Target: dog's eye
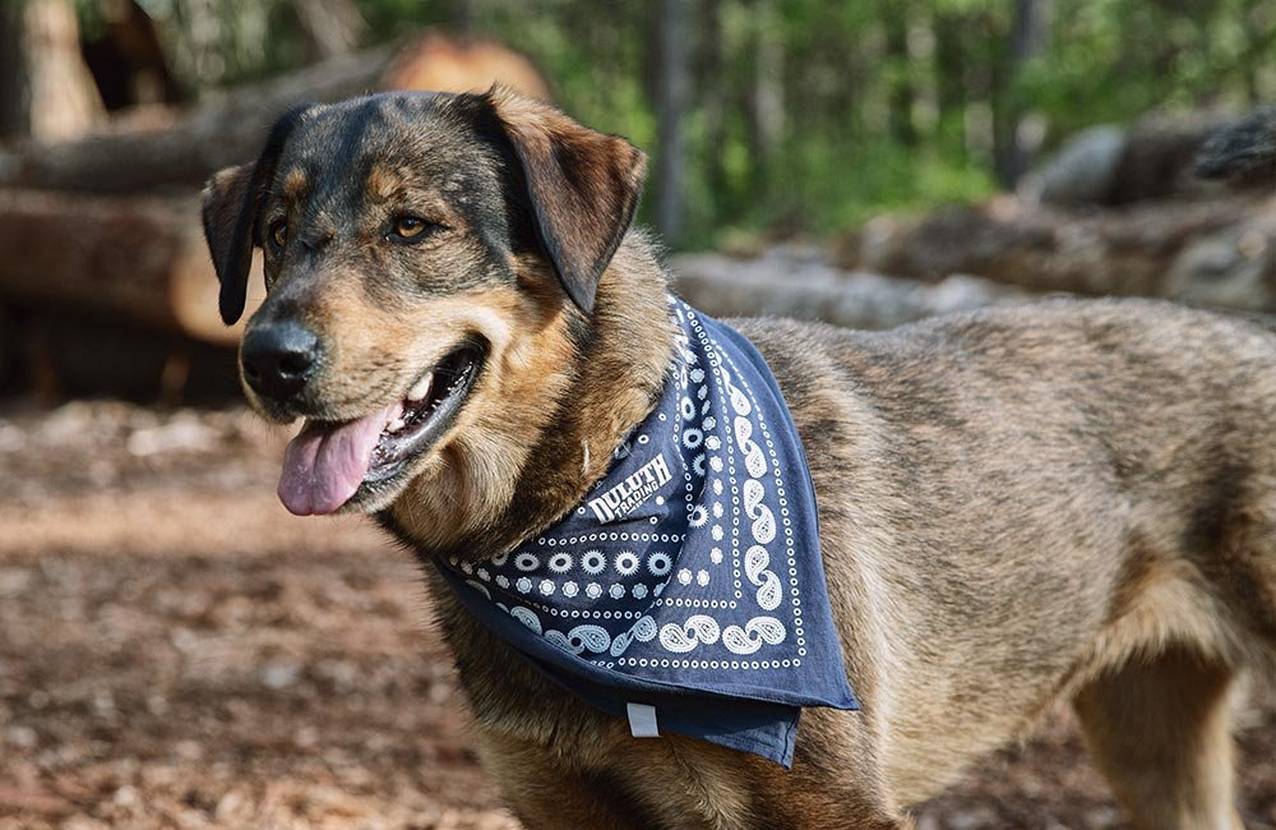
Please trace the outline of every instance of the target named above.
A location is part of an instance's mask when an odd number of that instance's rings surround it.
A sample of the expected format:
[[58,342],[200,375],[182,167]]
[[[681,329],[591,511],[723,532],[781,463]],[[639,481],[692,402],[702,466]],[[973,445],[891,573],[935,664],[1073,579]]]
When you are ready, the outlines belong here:
[[268,234],[269,238],[273,245],[278,249],[282,249],[286,244],[288,236],[288,228],[287,221],[283,219],[278,219],[269,225]]
[[392,228],[388,236],[392,240],[405,242],[417,241],[441,226],[416,216],[405,215],[394,218]]

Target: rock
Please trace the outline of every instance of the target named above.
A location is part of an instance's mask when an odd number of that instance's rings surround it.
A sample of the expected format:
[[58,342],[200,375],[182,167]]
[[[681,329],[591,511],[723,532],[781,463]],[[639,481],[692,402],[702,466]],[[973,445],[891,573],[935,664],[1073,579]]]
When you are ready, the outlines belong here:
[[1123,158],[1127,143],[1127,133],[1124,128],[1113,125],[1099,125],[1082,131],[1068,139],[1059,152],[1045,164],[1039,172],[1027,178],[1024,192],[1048,204],[1071,206],[1086,204],[1102,204],[1107,200],[1119,164]]
[[1145,119],[1129,128],[1102,124],[1077,133],[1036,173],[1027,177],[1020,193],[1031,200],[1060,207],[1115,206],[1150,200],[1206,193],[1213,188],[1196,174],[1198,150],[1219,124],[1218,119],[1207,114],[1173,119]]

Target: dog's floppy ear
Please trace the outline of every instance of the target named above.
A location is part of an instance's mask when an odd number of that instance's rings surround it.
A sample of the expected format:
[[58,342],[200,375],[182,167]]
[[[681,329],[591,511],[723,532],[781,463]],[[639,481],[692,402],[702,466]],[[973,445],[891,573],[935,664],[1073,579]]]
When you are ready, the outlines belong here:
[[223,321],[228,325],[235,323],[244,311],[253,248],[257,241],[257,221],[260,208],[283,146],[301,114],[307,107],[303,106],[286,113],[273,127],[260,157],[256,162],[225,169],[214,175],[204,189],[202,213],[205,236],[220,284],[219,309]]
[[646,165],[646,155],[621,137],[603,134],[584,127],[555,108],[496,86],[482,96],[497,118],[522,170],[537,236],[569,298],[586,314],[592,311],[598,282],[630,225],[640,196]]
[[223,321],[228,325],[237,321],[242,314],[245,302],[248,276],[252,258],[253,236],[251,227],[255,220],[255,200],[247,198],[257,165],[252,163],[221,170],[209,181],[204,190],[202,215],[206,240],[220,284],[219,309]]

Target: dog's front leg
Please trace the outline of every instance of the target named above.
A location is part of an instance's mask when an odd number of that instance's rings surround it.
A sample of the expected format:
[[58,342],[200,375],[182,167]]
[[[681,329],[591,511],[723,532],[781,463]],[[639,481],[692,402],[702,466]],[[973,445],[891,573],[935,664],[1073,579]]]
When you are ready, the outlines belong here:
[[580,830],[584,828],[605,828],[609,830],[651,830],[656,826],[620,787],[620,782],[563,767],[546,753],[545,748],[513,740],[489,738],[482,742],[481,756],[484,768],[501,788],[506,804],[527,830]]

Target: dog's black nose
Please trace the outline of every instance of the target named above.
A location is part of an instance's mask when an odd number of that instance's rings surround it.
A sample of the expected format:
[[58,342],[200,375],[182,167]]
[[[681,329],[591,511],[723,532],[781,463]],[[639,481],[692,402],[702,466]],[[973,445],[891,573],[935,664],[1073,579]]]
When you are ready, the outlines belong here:
[[284,322],[250,328],[245,336],[241,350],[241,360],[245,377],[252,389],[261,395],[283,402],[298,395],[312,375],[319,355],[319,339],[312,331],[296,323]]

